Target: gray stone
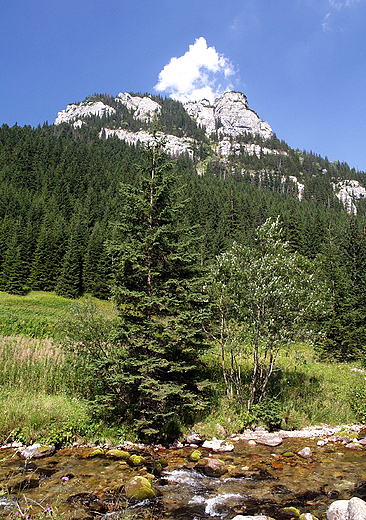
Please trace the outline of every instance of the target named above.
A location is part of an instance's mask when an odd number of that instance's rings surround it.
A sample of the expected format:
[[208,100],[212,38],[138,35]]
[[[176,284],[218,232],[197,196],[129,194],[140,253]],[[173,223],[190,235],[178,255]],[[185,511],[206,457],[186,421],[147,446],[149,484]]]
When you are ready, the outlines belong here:
[[258,437],[256,440],[257,443],[260,444],[268,446],[275,447],[281,444],[282,444],[283,439],[281,437],[273,436],[265,436],[261,437]]
[[329,508],[326,515],[327,520],[366,520],[366,503],[359,498],[355,497],[349,500],[339,500],[332,503]]
[[299,456],[305,459],[309,459],[312,458],[313,455],[311,449],[309,447],[305,447],[297,453]]
[[366,502],[359,498],[355,497],[350,500],[349,499],[348,510],[348,520],[366,520]]
[[273,520],[273,518],[268,516],[260,515],[249,516],[237,515],[231,520]]

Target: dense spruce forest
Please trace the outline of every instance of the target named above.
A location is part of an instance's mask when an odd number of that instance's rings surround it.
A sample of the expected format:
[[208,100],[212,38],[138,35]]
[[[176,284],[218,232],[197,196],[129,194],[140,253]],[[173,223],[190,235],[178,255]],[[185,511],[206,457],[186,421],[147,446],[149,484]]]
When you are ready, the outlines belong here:
[[[217,257],[237,243],[244,247],[256,247],[256,230],[271,218],[281,223],[283,237],[288,243],[288,251],[316,263],[328,289],[331,311],[318,320],[316,327],[321,333],[316,345],[320,355],[344,361],[364,358],[366,340],[366,205],[361,199],[357,204],[357,214],[348,214],[333,192],[332,183],[352,179],[365,184],[365,175],[340,162],[333,162],[309,152],[292,149],[275,136],[267,140],[250,133],[234,138],[237,144],[256,144],[271,150],[281,150],[287,154],[248,154],[242,150],[223,159],[213,152],[218,130],[208,138],[190,117],[179,102],[156,97],[162,108],[155,126],[167,134],[194,137],[193,155],[184,154],[174,158],[159,154],[159,169],[171,171],[168,177],[161,177],[159,188],[171,206],[165,206],[160,200],[154,222],[159,221],[157,240],[162,240],[158,261],[168,269],[164,254],[175,259],[169,280],[181,276],[193,283],[192,272],[204,277]],[[159,295],[165,303],[138,303],[135,292],[138,281],[128,274],[128,250],[131,258],[138,255],[132,241],[138,237],[142,245],[145,232],[132,214],[129,222],[128,212],[149,187],[143,173],[155,171],[155,155],[150,155],[142,145],[130,146],[116,137],[106,139],[100,132],[105,127],[114,128],[119,117],[128,130],[151,129],[151,124],[134,119],[133,112],[107,95],[94,95],[89,100],[103,102],[118,109],[115,114],[101,117],[89,116],[81,126],[65,123],[34,128],[2,125],[0,132],[0,291],[21,296],[31,290],[54,291],[61,296],[73,298],[88,294],[100,299],[114,298],[118,303],[125,323],[137,331],[136,312],[149,316],[151,312],[166,316],[162,310],[169,296]],[[154,431],[157,422],[149,419],[152,412],[147,410],[141,422],[145,436]],[[116,291],[116,264],[124,262],[125,281],[120,282],[124,290]],[[168,221],[182,234],[161,239]],[[294,175],[305,185],[301,201],[298,196],[298,187],[289,177]],[[193,333],[186,353],[197,347],[200,339]],[[135,396],[137,386],[135,381],[125,392]],[[182,309],[186,308],[188,296],[180,293]],[[126,309],[130,300],[135,310],[130,315]],[[130,349],[135,357],[141,355],[131,343]],[[150,366],[155,347],[151,347],[148,362]],[[151,214],[146,220],[152,228],[153,218]],[[179,244],[184,241],[185,257]],[[167,333],[156,329],[156,335]],[[142,267],[136,261],[136,271]],[[121,214],[124,219],[121,233]]]

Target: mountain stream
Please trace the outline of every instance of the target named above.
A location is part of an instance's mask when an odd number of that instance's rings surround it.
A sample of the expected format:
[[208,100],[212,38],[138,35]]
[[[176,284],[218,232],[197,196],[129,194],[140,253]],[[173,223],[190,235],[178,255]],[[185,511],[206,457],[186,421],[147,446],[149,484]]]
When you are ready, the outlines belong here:
[[[325,520],[327,507],[337,499],[348,499],[354,496],[366,499],[366,450],[350,450],[339,441],[319,447],[316,440],[287,438],[278,446],[251,445],[246,441],[235,442],[233,452],[217,453],[199,447],[202,457],[219,459],[225,466],[226,472],[221,476],[207,476],[189,457],[196,448],[188,447],[173,449],[129,450],[144,456],[146,462],[141,466],[133,466],[122,460],[111,459],[105,456],[91,457],[92,449],[87,447],[71,447],[59,450],[47,458],[22,460],[15,448],[0,449],[0,517],[17,514],[22,519],[30,518],[38,513],[48,516],[62,515],[63,519],[91,520],[97,517],[105,520],[128,519],[159,519],[201,520],[213,518],[230,520],[239,514],[246,515],[264,514],[279,520],[288,519],[292,516],[284,507],[295,507],[302,513],[310,512],[320,520]],[[124,484],[135,475],[149,475],[154,476],[152,483],[158,496],[153,499],[135,503],[126,499]],[[297,454],[305,446],[310,448],[313,456],[309,459],[300,458]]]

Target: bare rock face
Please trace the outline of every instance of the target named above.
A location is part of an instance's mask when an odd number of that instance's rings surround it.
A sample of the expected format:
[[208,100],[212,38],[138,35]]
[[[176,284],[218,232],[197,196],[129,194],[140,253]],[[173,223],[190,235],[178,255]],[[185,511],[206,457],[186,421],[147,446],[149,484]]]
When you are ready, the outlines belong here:
[[207,100],[202,100],[198,102],[187,102],[184,106],[190,116],[196,120],[197,124],[206,127],[206,132],[209,136],[217,127],[219,139],[226,137],[235,137],[246,134],[246,132],[260,135],[266,139],[272,137],[272,130],[269,124],[259,118],[255,112],[249,109],[247,99],[244,94],[237,92],[226,92],[223,96],[215,100],[214,104],[211,106]]
[[138,119],[142,121],[150,121],[154,118],[155,114],[160,113],[161,109],[160,104],[152,100],[150,97],[146,96],[142,97],[138,96],[133,96],[128,93],[119,93],[116,99],[125,105],[129,109],[134,110],[134,119]]
[[357,208],[355,204],[355,201],[366,197],[366,189],[362,186],[361,186],[357,180],[346,180],[333,184],[333,188],[337,197],[343,204],[348,214],[357,214]]
[[[101,117],[105,114],[115,113],[115,109],[111,106],[107,105],[100,101],[96,102],[85,101],[78,105],[74,104],[69,104],[66,109],[59,112],[54,124],[58,125],[65,122],[68,123],[93,115]],[[81,122],[77,125],[80,126]]]
[[[135,145],[139,143],[146,146],[152,144],[153,138],[152,134],[142,130],[138,132],[131,132],[123,129],[111,130],[113,129],[103,128],[100,134],[100,138],[104,134],[106,138],[115,136],[131,145]],[[172,135],[165,135],[157,131],[157,137],[165,140],[165,151],[172,156],[176,157],[187,152],[192,159],[193,155],[192,147],[194,142],[194,139],[188,137],[182,138]]]

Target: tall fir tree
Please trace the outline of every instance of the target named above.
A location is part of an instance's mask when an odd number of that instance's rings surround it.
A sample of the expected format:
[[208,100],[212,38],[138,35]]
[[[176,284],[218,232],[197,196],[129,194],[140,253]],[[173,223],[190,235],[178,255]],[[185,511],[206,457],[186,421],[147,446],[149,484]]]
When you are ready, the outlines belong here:
[[177,215],[183,208],[177,202],[180,198],[176,184],[173,165],[160,152],[160,144],[154,134],[153,143],[148,153],[149,161],[139,172],[139,181],[137,186],[126,185],[122,187],[123,208],[120,220],[115,226],[114,237],[108,245],[113,259],[113,296],[118,306],[122,322],[120,336],[126,347],[118,383],[122,386],[127,411],[142,440],[163,440],[179,435],[181,426],[194,420],[204,405],[204,399],[200,389],[204,383],[201,354],[206,347],[202,325],[204,317],[199,262],[192,252],[189,231],[177,228]]

